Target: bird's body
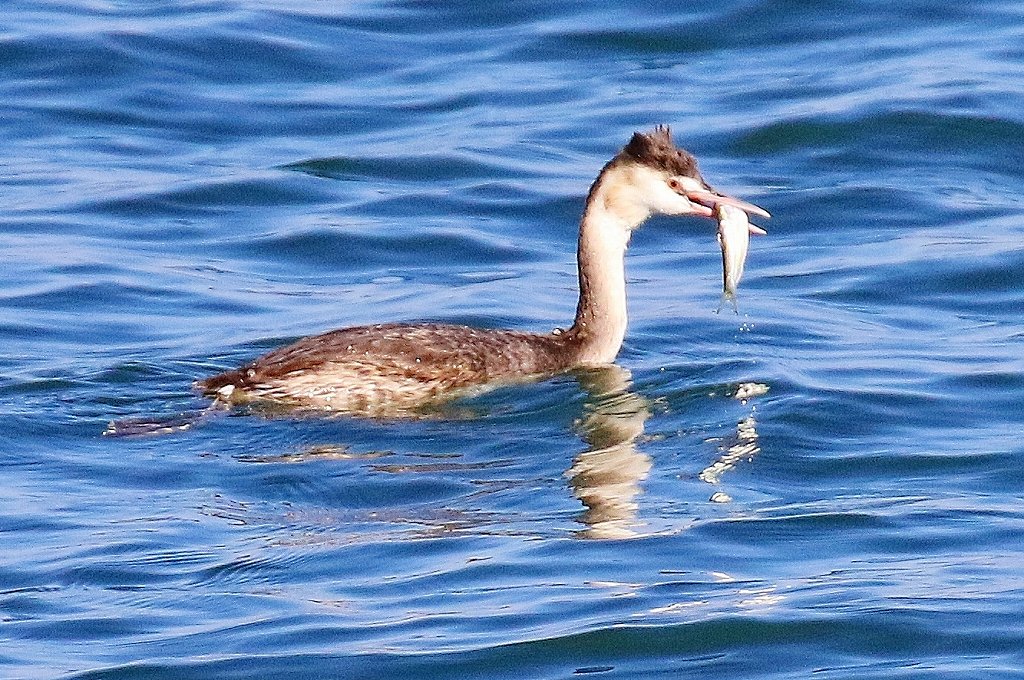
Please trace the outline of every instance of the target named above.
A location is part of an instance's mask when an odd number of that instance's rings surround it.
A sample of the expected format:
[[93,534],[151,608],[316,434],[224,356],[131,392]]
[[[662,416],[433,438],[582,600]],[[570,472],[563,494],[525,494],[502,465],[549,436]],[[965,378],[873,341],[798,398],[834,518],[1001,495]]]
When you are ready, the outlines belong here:
[[579,234],[578,259],[580,294],[574,323],[568,330],[541,334],[443,324],[384,324],[347,328],[305,338],[267,354],[239,368],[208,378],[197,385],[204,393],[226,403],[265,401],[295,407],[374,415],[398,414],[499,384],[528,380],[577,368],[611,363],[619,352],[627,328],[624,256],[632,231],[652,214],[712,216],[712,207],[723,203],[766,216],[762,209],[713,191],[703,180],[691,155],[673,145],[668,128],[660,127],[647,134],[636,133],[628,145],[604,167],[589,192]]
[[348,328],[305,338],[272,352],[239,369],[214,376],[200,384],[204,392],[234,401],[268,401],[305,408],[324,409],[371,415],[413,410],[434,402],[465,395],[484,386],[513,382],[564,371],[573,365],[564,337],[555,334],[545,335],[444,324],[383,324]]

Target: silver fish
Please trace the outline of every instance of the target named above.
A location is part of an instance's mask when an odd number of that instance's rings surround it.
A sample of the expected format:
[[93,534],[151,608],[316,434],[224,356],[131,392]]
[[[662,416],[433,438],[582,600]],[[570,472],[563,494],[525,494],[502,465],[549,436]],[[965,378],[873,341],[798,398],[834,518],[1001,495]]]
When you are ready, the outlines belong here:
[[746,212],[736,207],[720,203],[716,207],[715,212],[718,222],[718,240],[722,251],[723,261],[723,300],[730,300],[736,310],[736,292],[743,273],[751,234],[764,235],[768,232],[750,223]]

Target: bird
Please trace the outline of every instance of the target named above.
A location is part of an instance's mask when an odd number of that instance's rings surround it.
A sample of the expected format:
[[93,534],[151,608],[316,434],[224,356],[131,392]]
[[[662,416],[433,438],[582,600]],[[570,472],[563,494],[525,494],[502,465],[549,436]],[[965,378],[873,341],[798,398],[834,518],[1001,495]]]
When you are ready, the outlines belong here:
[[[632,232],[653,215],[715,217],[720,206],[731,206],[753,216],[771,217],[765,209],[715,190],[703,179],[693,154],[675,145],[669,126],[660,125],[647,132],[635,132],[624,147],[604,165],[589,190],[580,222],[577,250],[579,297],[573,324],[568,328],[539,333],[440,323],[385,323],[344,328],[302,338],[239,367],[199,381],[194,386],[204,395],[227,407],[256,402],[292,408],[375,416],[400,415],[507,384],[536,380],[574,370],[611,364],[621,348],[627,328],[626,281],[623,261]],[[751,224],[751,233],[764,233]]]

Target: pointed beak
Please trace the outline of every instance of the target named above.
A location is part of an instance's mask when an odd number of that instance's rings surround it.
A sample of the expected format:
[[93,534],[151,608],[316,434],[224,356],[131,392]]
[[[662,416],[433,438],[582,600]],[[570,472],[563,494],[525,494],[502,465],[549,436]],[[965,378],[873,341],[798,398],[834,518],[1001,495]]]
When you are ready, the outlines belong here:
[[[756,215],[767,218],[771,217],[770,213],[757,205],[720,193],[706,186],[706,188],[686,191],[686,197],[692,202],[709,208],[713,216],[717,210],[717,206],[724,205],[735,207],[750,215]],[[754,229],[760,228],[753,227],[750,232],[757,233]]]

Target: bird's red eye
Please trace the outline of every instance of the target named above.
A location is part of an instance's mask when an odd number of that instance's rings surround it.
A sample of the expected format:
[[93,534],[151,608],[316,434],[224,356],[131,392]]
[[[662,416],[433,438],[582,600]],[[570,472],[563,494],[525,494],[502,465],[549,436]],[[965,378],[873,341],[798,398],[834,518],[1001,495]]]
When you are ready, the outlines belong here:
[[668,180],[668,186],[674,191],[679,191],[681,187],[680,183],[676,178],[672,178]]

